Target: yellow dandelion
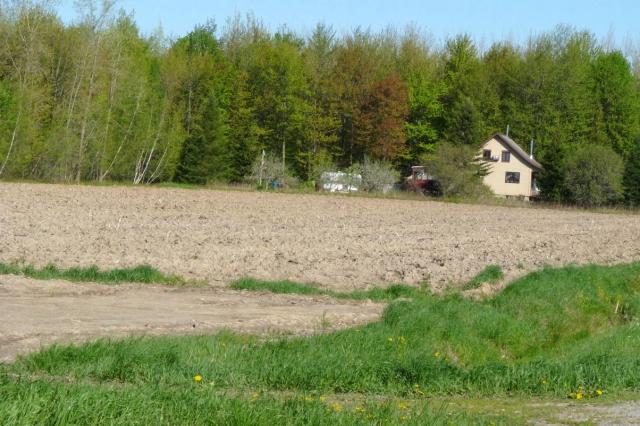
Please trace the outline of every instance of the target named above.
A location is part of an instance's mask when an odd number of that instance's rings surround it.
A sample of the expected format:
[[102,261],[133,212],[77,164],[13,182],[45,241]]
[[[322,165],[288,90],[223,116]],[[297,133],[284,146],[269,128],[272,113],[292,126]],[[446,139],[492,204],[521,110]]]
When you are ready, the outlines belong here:
[[260,398],[260,394],[256,392],[256,394],[255,392],[252,396],[252,400],[254,400],[254,401],[259,399]]
[[310,402],[314,400],[313,399],[311,396],[305,396],[304,399],[306,402]]
[[202,381],[202,376],[200,375],[195,375],[194,377],[194,381],[198,383]]
[[319,397],[319,399],[322,403],[323,402],[326,400],[326,396],[322,395]]
[[583,394],[581,392],[577,392],[579,393],[576,393],[576,399],[578,399],[578,400],[583,398]]
[[405,402],[401,402],[397,404],[398,409],[403,410],[407,410],[409,408],[408,404],[404,403]]
[[441,355],[441,353],[437,351],[434,353],[434,357],[439,358]]
[[603,395],[604,392],[602,390],[598,389],[599,390],[596,390],[597,395],[599,395],[599,396]]
[[331,408],[336,412],[341,412],[343,409],[343,405],[337,402],[331,405]]

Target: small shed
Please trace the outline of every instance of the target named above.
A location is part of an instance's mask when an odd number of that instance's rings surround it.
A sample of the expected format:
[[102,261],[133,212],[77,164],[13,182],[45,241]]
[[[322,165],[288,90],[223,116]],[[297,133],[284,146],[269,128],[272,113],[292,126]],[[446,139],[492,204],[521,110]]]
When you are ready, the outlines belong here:
[[521,198],[528,200],[540,194],[536,181],[536,174],[544,169],[542,165],[535,160],[532,155],[528,154],[514,141],[509,136],[502,134],[496,134],[483,144],[481,151],[482,160],[488,165],[488,173],[484,178],[484,182],[497,196]]

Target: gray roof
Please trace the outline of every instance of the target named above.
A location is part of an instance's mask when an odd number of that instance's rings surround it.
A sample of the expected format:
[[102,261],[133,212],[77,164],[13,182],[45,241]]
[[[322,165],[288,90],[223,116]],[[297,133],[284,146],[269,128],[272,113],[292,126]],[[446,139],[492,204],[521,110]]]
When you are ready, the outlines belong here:
[[507,136],[503,134],[495,134],[493,137],[504,145],[513,153],[523,162],[527,165],[533,169],[538,171],[543,170],[543,166],[535,160],[528,155],[517,143]]

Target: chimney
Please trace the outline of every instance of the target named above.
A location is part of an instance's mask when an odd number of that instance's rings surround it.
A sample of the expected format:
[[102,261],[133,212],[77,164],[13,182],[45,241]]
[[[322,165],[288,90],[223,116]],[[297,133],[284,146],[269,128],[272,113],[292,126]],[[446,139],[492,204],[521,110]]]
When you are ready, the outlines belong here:
[[508,123],[506,131],[506,135],[507,137],[509,136],[510,126]]
[[534,141],[535,140],[531,139],[530,144],[530,158],[533,159],[534,159]]

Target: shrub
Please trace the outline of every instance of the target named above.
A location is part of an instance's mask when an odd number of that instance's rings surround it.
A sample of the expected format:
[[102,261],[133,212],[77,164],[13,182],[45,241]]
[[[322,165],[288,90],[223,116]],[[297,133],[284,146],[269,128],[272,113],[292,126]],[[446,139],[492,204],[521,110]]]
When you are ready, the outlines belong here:
[[366,157],[362,165],[362,189],[369,192],[381,192],[385,193],[393,189],[393,185],[398,182],[400,178],[400,174],[389,161],[381,160],[376,160]]
[[465,145],[454,145],[450,143],[439,143],[434,154],[426,156],[422,159],[429,174],[434,176],[440,184],[442,194],[446,196],[459,196],[469,198],[479,198],[492,195],[490,189],[484,185],[482,179],[486,174],[485,166],[477,159],[478,153],[477,149],[471,146]]
[[283,187],[296,187],[299,182],[289,171],[283,164],[279,158],[270,153],[263,155],[259,155],[254,162],[251,169],[251,173],[247,178],[248,181],[263,189]]
[[623,194],[623,184],[622,179],[624,167],[622,158],[609,147],[597,145],[585,145],[568,154],[563,163],[564,188],[566,193],[567,201],[583,206],[598,206],[613,203],[621,199]]

